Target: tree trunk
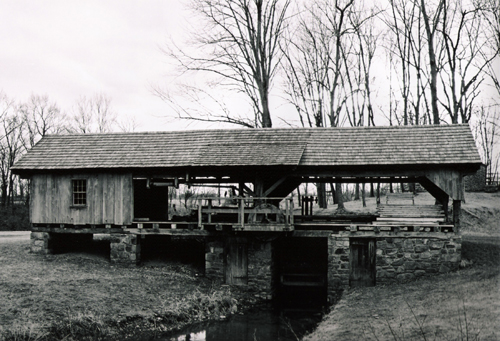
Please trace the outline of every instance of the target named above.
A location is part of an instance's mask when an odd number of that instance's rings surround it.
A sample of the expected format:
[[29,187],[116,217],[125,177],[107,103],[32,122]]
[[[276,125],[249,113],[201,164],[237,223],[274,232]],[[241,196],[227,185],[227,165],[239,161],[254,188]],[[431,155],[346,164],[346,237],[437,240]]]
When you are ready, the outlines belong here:
[[365,192],[365,182],[364,184],[363,182],[361,191],[362,197],[362,201],[363,207],[366,207]]
[[1,190],[2,195],[1,200],[2,198],[1,203],[2,206],[6,206],[7,202],[7,184],[6,182],[2,184],[1,189]]
[[262,110],[262,127],[265,128],[270,128],[272,127],[272,123],[271,116],[269,108],[268,97],[269,95],[267,89],[262,92],[266,91],[267,92],[261,94]]
[[370,183],[370,197],[375,197],[374,190],[374,184],[372,183]]
[[[436,56],[434,48],[434,37],[435,27],[431,28],[431,25],[429,21],[429,17],[426,11],[425,2],[424,0],[420,1],[422,16],[424,20],[425,28],[427,36],[429,59],[431,80],[430,84],[431,98],[431,105],[433,116],[433,124],[440,124],[439,114],[438,107],[437,84],[437,73],[438,75],[437,67]],[[436,18],[439,17],[439,13],[442,7],[443,2],[440,1],[437,11]]]
[[414,195],[416,190],[415,183],[409,183],[409,192],[413,193]]
[[318,204],[319,208],[327,208],[327,203],[326,188],[326,184],[324,183],[318,183],[316,184],[317,188]]
[[333,200],[333,204],[338,204],[338,200],[335,188],[333,183],[330,183],[330,186]]
[[337,183],[335,184],[336,190],[336,194],[338,205],[337,209],[345,209],[343,200],[342,191],[342,185],[341,183]]
[[359,200],[360,198],[360,192],[359,183],[356,183],[355,188],[355,196],[354,200]]

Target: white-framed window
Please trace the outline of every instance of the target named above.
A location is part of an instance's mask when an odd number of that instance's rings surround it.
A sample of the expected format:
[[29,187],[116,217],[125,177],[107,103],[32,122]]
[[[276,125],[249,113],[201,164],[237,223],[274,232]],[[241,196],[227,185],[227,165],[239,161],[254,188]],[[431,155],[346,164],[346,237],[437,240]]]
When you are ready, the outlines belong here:
[[73,206],[86,206],[87,204],[87,180],[85,179],[73,179],[72,182],[72,202]]

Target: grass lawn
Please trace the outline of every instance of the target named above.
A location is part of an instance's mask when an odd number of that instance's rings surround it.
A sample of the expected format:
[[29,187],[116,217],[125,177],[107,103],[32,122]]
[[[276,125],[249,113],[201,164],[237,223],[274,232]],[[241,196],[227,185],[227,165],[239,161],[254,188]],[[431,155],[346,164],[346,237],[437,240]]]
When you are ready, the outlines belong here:
[[98,251],[91,253],[71,253],[43,256],[29,254],[29,239],[9,238],[0,238],[0,340],[46,340],[63,339],[67,340],[124,339],[137,339],[137,335],[156,334],[199,320],[221,318],[252,302],[248,295],[227,286],[216,285],[204,278],[197,278],[189,267],[181,264],[165,264],[161,266],[118,267],[112,265],[106,257]]
[[345,292],[342,299],[324,319],[313,333],[304,338],[304,340],[441,340],[500,340],[500,296],[498,268],[478,267],[459,271],[455,273],[416,281],[412,283],[401,285],[381,286],[352,290]]
[[[463,263],[466,267],[456,272],[418,280],[412,283],[346,290],[341,300],[323,320],[315,331],[303,339],[308,341],[345,340],[500,340],[500,194],[466,193],[466,202],[463,206],[462,219],[462,230],[463,236],[462,255]],[[347,210],[358,211],[363,210],[357,202],[346,205]],[[428,194],[416,196],[417,203],[425,203]],[[371,197],[366,210],[373,210],[375,205]]]
[[[251,294],[233,287],[224,286],[196,276],[189,266],[171,263],[125,267],[111,265],[104,251],[97,246],[93,252],[60,254],[44,256],[29,254],[29,239],[16,237],[16,232],[9,237],[0,237],[0,340],[137,340],[139,335],[153,336],[192,322],[223,317],[256,303]],[[347,290],[340,301],[312,335],[307,336],[305,340],[500,340],[500,226],[500,195],[468,194],[463,217],[464,239],[462,250],[465,268],[453,273],[420,280],[406,284]],[[346,203],[346,209],[355,211],[359,202]],[[375,205],[371,197],[368,204]]]

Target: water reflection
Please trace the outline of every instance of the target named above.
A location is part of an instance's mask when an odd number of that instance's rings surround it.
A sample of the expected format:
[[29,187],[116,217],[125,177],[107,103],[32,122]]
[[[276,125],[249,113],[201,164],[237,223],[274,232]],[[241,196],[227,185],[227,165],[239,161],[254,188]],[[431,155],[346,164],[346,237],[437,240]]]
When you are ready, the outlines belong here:
[[260,310],[241,315],[236,315],[227,320],[192,326],[176,333],[165,336],[159,340],[170,341],[271,341],[295,341],[314,329],[321,319],[321,314],[304,313],[285,316],[271,310]]
[[206,335],[206,331],[204,330],[196,333],[190,333],[186,335],[181,335],[175,338],[176,337],[168,339],[170,340],[175,341],[203,341],[207,340]]

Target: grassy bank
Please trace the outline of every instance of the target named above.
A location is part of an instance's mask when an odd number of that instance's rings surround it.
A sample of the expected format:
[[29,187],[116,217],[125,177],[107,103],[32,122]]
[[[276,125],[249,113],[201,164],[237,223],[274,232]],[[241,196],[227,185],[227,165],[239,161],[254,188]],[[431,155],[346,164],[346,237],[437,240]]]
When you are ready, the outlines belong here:
[[[463,267],[460,271],[423,279],[407,284],[363,288],[346,291],[338,305],[327,315],[314,332],[303,339],[308,341],[335,340],[500,340],[500,228],[500,193],[466,193],[466,201],[463,205],[461,220],[463,239],[462,251]],[[428,204],[431,198],[426,192],[415,197],[416,204]],[[352,203],[351,211],[359,211],[358,203]],[[370,201],[367,210],[374,210],[375,204]]]
[[[42,256],[29,254],[29,239],[0,238],[0,340],[137,340],[139,336],[154,336],[196,321],[221,318],[242,310],[255,303],[250,293],[218,284],[197,276],[194,269],[182,264],[171,263],[125,267],[111,265],[105,250],[98,245],[92,252]],[[306,340],[443,340],[467,339],[495,340],[500,339],[498,324],[500,316],[500,232],[498,221],[500,214],[500,195],[473,194],[464,206],[463,226],[464,240],[462,249],[464,268],[457,272],[402,285],[381,286],[346,291],[341,301]],[[375,208],[373,197],[369,203]],[[417,200],[426,199],[422,194]]]
[[0,239],[0,261],[2,265],[0,276],[0,340],[58,340],[137,339],[138,335],[156,335],[195,321],[222,318],[255,302],[246,294],[235,289],[213,283],[204,278],[196,277],[189,267],[181,264],[165,264],[161,266],[120,267],[111,265],[108,259],[98,251],[91,253],[68,253],[43,257],[29,253],[29,240]]
[[463,259],[467,260],[468,267],[457,272],[420,280],[406,284],[355,289],[345,292],[342,299],[330,314],[326,316],[315,331],[303,339],[308,341],[335,340],[500,340],[500,329],[498,323],[500,319],[500,245],[486,238],[465,238],[463,245]]

